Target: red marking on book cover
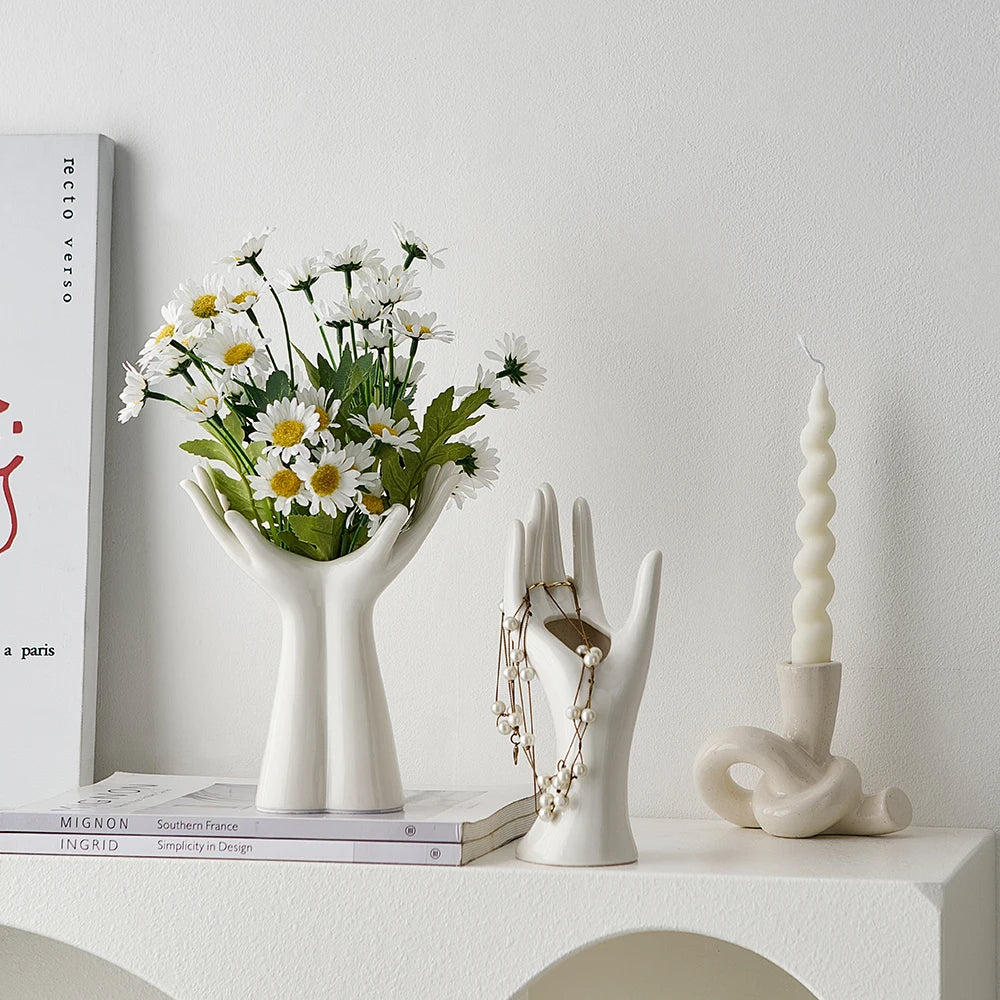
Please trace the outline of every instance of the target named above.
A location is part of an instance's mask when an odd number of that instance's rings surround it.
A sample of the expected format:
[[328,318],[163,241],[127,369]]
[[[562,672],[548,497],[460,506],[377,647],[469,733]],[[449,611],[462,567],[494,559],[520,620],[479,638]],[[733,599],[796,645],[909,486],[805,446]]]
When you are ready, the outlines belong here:
[[[0,547],[0,555],[12,547],[18,531],[18,522],[16,509],[10,485],[10,477],[14,470],[20,466],[24,459],[22,455],[16,455],[8,464],[0,469],[0,489],[9,512],[10,528],[8,537]],[[13,421],[12,430],[16,435],[23,432],[23,425],[21,421]],[[10,404],[0,398],[0,413],[6,411]]]

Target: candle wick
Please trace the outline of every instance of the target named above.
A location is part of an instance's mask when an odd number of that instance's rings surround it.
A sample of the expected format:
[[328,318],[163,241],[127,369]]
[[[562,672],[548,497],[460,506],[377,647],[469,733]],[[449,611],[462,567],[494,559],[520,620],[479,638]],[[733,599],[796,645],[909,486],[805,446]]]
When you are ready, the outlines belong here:
[[803,350],[812,362],[818,365],[823,373],[825,373],[825,363],[813,355],[806,342],[804,335],[800,334],[797,334],[798,341]]

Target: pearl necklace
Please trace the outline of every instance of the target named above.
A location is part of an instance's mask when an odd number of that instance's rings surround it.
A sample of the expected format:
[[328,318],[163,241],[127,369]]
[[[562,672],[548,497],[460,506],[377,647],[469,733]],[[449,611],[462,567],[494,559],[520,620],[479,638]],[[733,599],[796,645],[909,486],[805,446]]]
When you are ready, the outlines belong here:
[[[508,615],[500,602],[501,620],[495,698],[492,708],[497,732],[513,745],[513,760],[515,767],[522,752],[532,771],[536,813],[541,821],[554,821],[571,803],[570,792],[575,782],[588,774],[583,752],[584,734],[598,716],[591,705],[596,669],[604,657],[599,646],[589,644],[590,638],[583,620],[574,583],[570,579],[553,583],[538,583],[530,586],[516,611]],[[541,587],[555,606],[583,641],[574,650],[582,663],[573,703],[565,708],[565,716],[574,723],[574,735],[552,774],[539,774],[536,764],[532,693],[532,683],[537,678],[527,651],[527,626],[531,613],[531,590]],[[575,608],[573,615],[565,613],[551,591],[561,587],[570,588]],[[507,686],[507,702],[500,698],[502,682]]]

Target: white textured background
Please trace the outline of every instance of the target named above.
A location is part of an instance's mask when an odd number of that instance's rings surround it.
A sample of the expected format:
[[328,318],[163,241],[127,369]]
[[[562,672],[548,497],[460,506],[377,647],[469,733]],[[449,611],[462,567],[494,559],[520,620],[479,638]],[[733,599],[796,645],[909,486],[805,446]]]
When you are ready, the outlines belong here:
[[[827,365],[837,427],[835,654],[846,666],[837,748],[855,758],[871,786],[897,782],[911,794],[918,824],[1000,827],[998,704],[997,330],[1000,325],[997,16],[990,3],[799,2],[300,4],[15,2],[0,12],[0,131],[104,131],[118,142],[114,224],[111,359],[133,357],[178,280],[198,276],[251,227],[279,225],[264,261],[273,265],[364,237],[387,244],[394,218],[450,249],[423,300],[460,333],[457,347],[434,346],[441,379],[464,383],[495,334],[520,331],[543,350],[551,385],[519,410],[486,420],[503,457],[501,485],[463,512],[451,511],[379,608],[380,650],[406,784],[510,780],[509,759],[489,720],[504,531],[542,478],[568,503],[579,492],[592,500],[609,617],[625,615],[639,557],[658,546],[667,557],[657,647],[634,749],[632,809],[642,815],[705,816],[689,775],[695,748],[717,725],[776,721],[774,665],[790,637],[798,444],[812,372],[794,340],[803,331]],[[262,748],[276,658],[277,621],[265,597],[224,560],[176,485],[189,465],[175,445],[191,427],[155,408],[124,429],[114,423],[120,376],[110,383],[97,768],[253,774]]]

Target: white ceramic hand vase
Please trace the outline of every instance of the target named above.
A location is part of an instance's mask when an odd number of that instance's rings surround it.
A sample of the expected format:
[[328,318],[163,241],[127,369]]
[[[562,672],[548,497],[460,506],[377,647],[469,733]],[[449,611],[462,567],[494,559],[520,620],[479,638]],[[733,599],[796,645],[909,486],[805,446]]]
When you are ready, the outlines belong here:
[[403,797],[393,733],[377,657],[372,614],[378,597],[413,557],[441,513],[458,480],[459,472],[452,464],[428,472],[416,510],[408,525],[405,507],[392,506],[372,538],[357,551],[332,561],[320,562],[282,550],[263,537],[240,513],[228,509],[204,467],[194,469],[195,480],[181,483],[226,554],[274,599],[281,615],[282,639],[274,701],[257,791],[257,808],[270,811],[394,811],[402,807]]
[[[596,668],[591,705],[596,714],[583,736],[583,753],[588,773],[573,783],[569,805],[550,821],[537,820],[517,848],[517,857],[534,863],[570,866],[598,866],[632,863],[638,858],[628,813],[628,774],[632,738],[650,662],[659,597],[662,556],[657,550],[649,553],[640,565],[631,615],[620,629],[612,630],[605,615],[599,589],[590,508],[582,497],[573,508],[573,577],[589,644],[600,647],[605,656]],[[562,613],[540,586],[531,591],[531,611],[525,632],[525,650],[548,701],[554,724],[559,755],[573,742],[576,724],[566,717],[566,707],[574,705],[582,660],[575,650],[581,641],[579,633],[565,625]],[[557,507],[553,489],[545,483],[536,493],[527,525],[514,521],[507,550],[504,609],[518,609],[529,586],[566,580]],[[551,592],[563,609],[573,614],[572,593],[565,586]]]

